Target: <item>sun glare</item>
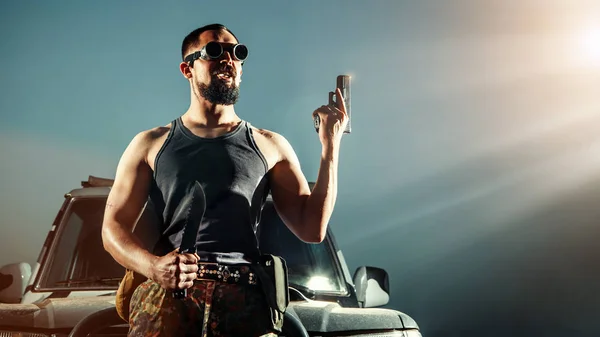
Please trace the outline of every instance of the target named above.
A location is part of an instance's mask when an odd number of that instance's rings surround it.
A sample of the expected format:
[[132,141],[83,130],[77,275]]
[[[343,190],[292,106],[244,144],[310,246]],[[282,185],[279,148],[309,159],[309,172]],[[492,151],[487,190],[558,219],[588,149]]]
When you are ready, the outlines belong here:
[[591,65],[600,66],[600,27],[594,27],[596,28],[589,29],[583,32],[580,39],[582,49],[581,51],[585,60],[591,64]]

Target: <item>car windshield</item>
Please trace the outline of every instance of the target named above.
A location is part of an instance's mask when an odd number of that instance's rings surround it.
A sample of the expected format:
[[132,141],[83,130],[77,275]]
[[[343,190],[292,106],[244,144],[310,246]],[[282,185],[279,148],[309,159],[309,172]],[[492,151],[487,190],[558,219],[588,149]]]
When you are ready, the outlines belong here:
[[41,284],[42,288],[113,288],[117,286],[125,271],[103,248],[101,233],[101,228],[106,199],[97,197],[73,198],[66,211],[60,228],[57,234],[57,239],[53,246],[53,250],[49,253],[44,275]]
[[[102,197],[83,197],[72,199],[57,234],[57,238],[46,262],[40,286],[47,289],[56,288],[87,288],[102,289],[116,288],[125,271],[103,248],[101,236],[101,228],[106,199]],[[259,238],[261,252],[283,256],[288,267],[290,285],[302,288],[307,288],[316,292],[333,293],[345,293],[346,289],[341,273],[332,253],[332,248],[327,240],[320,244],[308,244],[301,241],[283,224],[271,203],[267,203],[264,208],[260,225]]]
[[289,274],[288,278],[290,284],[310,289],[317,292],[336,293],[345,293],[346,289],[340,269],[335,260],[332,247],[327,239],[319,244],[308,244],[297,238],[283,223],[270,202],[264,206],[259,232],[260,252],[281,256],[285,259]]

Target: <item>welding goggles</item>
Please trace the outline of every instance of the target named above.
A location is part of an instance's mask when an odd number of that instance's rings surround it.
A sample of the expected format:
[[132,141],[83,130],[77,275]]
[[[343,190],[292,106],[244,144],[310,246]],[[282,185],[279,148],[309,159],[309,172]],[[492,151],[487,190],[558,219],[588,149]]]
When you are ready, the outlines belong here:
[[213,60],[217,59],[221,57],[225,51],[229,52],[234,59],[239,61],[243,61],[247,58],[248,54],[248,50],[246,46],[242,44],[234,44],[222,43],[214,41],[210,41],[199,51],[197,51],[185,57],[184,61],[189,63],[190,67],[194,61],[200,58],[206,60]]

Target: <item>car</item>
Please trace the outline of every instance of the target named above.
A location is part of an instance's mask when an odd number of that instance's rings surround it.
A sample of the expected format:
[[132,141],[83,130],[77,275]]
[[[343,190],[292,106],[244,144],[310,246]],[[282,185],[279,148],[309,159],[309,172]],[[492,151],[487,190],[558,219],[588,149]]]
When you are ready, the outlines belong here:
[[[67,193],[42,247],[36,265],[32,267],[26,263],[15,263],[0,268],[0,336],[86,336],[91,333],[98,336],[125,336],[129,325],[117,316],[115,306],[115,293],[126,270],[103,249],[101,229],[106,200],[113,180],[91,176],[81,186]],[[290,303],[286,311],[282,336],[390,336],[421,337],[419,326],[410,316],[400,311],[382,307],[389,302],[389,275],[384,269],[368,266],[359,267],[352,276],[330,228],[323,242],[316,244],[305,243],[297,238],[281,221],[269,196],[263,209],[258,234],[261,252],[281,256],[285,259],[288,269]],[[151,208],[147,203],[133,232],[148,246],[155,240],[157,234],[142,230],[146,221],[158,221]]]

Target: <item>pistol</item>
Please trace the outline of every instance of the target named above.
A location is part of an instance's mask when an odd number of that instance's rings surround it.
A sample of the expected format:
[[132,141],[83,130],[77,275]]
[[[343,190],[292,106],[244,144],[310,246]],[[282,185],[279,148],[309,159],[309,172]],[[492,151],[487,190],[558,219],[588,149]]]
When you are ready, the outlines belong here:
[[[345,103],[346,111],[348,118],[348,122],[346,127],[343,133],[351,133],[351,76],[347,75],[338,75],[336,81],[336,89],[340,89],[343,98]],[[329,105],[337,106],[336,97],[335,92],[329,92]],[[319,132],[320,122],[320,118],[317,114],[314,119],[314,126],[317,133]]]

